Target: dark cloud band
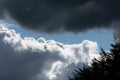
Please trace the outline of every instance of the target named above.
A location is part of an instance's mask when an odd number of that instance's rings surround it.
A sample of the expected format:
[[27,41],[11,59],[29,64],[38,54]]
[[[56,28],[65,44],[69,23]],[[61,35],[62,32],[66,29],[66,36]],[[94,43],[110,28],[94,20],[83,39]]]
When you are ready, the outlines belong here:
[[119,21],[120,17],[120,4],[119,6],[120,1],[118,0],[74,0],[76,1],[70,0],[31,0],[0,0],[1,8],[0,7],[1,13],[0,13],[2,16],[3,12],[3,11],[7,11],[11,17],[19,23],[23,27],[38,31],[49,33],[61,32],[62,31],[77,32],[84,31],[95,28],[102,28],[112,23],[112,22]]

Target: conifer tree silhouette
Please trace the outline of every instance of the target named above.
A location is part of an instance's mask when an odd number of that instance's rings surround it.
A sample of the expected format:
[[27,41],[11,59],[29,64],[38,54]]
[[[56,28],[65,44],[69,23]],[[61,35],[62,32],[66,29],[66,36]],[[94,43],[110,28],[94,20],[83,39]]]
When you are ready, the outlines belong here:
[[83,65],[85,66],[81,69],[80,67],[79,69],[74,71],[72,78],[71,76],[69,80],[120,80],[120,43],[116,43],[111,45],[112,47],[109,52],[105,52],[102,48],[101,55],[100,59],[93,59],[93,60],[90,66],[86,65]]

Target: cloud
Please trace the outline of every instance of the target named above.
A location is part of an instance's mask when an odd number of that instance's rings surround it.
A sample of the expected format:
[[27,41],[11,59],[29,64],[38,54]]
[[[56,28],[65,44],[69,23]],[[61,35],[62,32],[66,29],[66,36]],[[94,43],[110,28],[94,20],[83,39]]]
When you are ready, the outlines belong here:
[[[77,33],[78,32],[83,32],[91,29],[98,28],[111,28],[111,26],[109,26],[115,22],[118,22],[119,24],[120,16],[120,4],[119,6],[120,1],[118,0],[74,0],[76,1],[70,0],[48,0],[0,0],[0,13],[2,17],[6,15],[6,14],[9,15],[23,27],[26,28],[33,30],[35,30],[39,32],[50,33],[64,32],[64,31]],[[113,26],[112,28],[114,28]]]
[[5,25],[1,24],[0,25],[0,80],[67,80],[68,76],[75,68],[75,66],[80,66],[81,68],[83,63],[88,64],[89,64],[94,57],[98,57],[99,56],[98,51],[98,47],[97,43],[92,41],[86,40],[79,44],[65,44],[51,40],[46,40],[43,38],[36,39],[28,37],[22,38],[21,39],[21,35],[15,32],[15,30],[8,29]]
[[119,43],[120,41],[120,28],[116,28],[114,31],[114,35],[115,41]]

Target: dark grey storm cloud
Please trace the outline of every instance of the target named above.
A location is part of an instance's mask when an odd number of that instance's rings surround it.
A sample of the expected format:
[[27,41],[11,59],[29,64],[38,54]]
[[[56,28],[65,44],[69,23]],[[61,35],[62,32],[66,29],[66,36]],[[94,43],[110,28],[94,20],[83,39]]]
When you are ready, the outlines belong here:
[[66,31],[71,32],[77,32],[84,31],[95,28],[104,28],[105,26],[110,27],[109,25],[114,22],[119,22],[120,18],[120,1],[118,0],[0,0],[0,13],[2,15],[5,13],[7,13],[23,27],[27,28],[41,32],[51,33],[58,32]]

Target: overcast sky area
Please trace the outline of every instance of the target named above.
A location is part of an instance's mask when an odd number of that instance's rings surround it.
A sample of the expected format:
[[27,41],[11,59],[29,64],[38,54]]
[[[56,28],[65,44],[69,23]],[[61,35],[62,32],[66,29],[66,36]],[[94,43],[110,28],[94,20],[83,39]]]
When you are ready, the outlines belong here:
[[110,48],[110,44],[120,41],[120,21],[120,9],[119,0],[74,0],[76,1],[70,0],[0,0],[0,80],[68,80],[68,76],[72,76],[72,72],[78,67],[82,68],[83,64],[90,64],[93,58],[99,58],[99,51],[100,47],[104,48],[107,52]]

